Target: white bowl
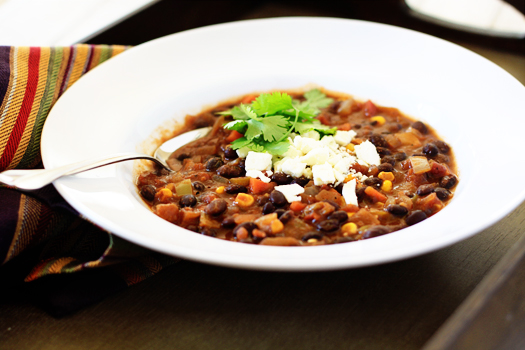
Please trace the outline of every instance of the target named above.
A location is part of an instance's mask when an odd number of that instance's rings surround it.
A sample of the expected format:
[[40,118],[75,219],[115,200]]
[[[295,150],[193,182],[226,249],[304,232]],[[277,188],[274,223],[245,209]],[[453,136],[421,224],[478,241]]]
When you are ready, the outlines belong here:
[[55,181],[55,186],[68,202],[81,213],[102,227],[134,243],[168,254],[197,261],[233,267],[275,270],[318,270],[367,266],[411,257],[444,247],[469,237],[495,223],[519,205],[525,197],[525,187],[520,182],[507,180],[525,173],[525,162],[519,160],[520,143],[525,125],[525,88],[501,68],[474,53],[448,42],[413,31],[375,23],[329,18],[281,18],[237,22],[206,27],[175,34],[146,43],[123,53],[98,67],[83,77],[62,96],[52,110],[45,125],[42,140],[43,162],[48,169],[94,156],[135,150],[157,127],[168,120],[181,120],[188,113],[193,113],[226,99],[256,91],[296,88],[311,83],[373,101],[381,105],[396,107],[415,118],[429,123],[453,147],[461,179],[451,203],[439,213],[416,225],[384,236],[357,242],[317,247],[275,247],[251,245],[225,241],[200,235],[175,226],[154,215],[139,198],[135,189],[131,162],[103,168]]

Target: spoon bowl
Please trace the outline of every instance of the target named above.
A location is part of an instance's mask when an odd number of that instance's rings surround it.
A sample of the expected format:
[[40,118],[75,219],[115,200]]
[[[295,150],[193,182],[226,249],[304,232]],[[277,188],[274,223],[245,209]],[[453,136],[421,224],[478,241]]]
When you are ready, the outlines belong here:
[[172,153],[188,143],[204,136],[211,130],[211,127],[206,127],[187,132],[177,136],[165,142],[160,146],[156,150],[153,157],[145,154],[135,153],[121,153],[87,160],[52,169],[32,169],[24,170],[14,169],[5,171],[0,173],[0,182],[18,189],[25,190],[37,190],[51,183],[62,176],[72,175],[104,166],[124,161],[141,159],[150,160],[169,171],[174,171],[167,165],[167,160]]

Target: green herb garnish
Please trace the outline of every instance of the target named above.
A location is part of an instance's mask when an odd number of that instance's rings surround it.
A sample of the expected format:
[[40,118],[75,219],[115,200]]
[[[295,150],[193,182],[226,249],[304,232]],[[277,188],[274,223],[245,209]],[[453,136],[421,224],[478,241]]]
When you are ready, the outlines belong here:
[[319,131],[322,135],[334,134],[336,130],[320,123],[315,117],[320,113],[320,109],[329,106],[333,100],[317,89],[304,93],[305,101],[294,100],[286,93],[275,92],[270,94],[261,94],[249,105],[241,104],[219,114],[232,116],[234,120],[224,125],[225,129],[237,131],[245,136],[232,142],[232,148],[237,149],[245,147],[257,152],[267,152],[274,155],[281,155],[286,152],[290,144],[286,139],[292,132],[303,134],[311,130]]

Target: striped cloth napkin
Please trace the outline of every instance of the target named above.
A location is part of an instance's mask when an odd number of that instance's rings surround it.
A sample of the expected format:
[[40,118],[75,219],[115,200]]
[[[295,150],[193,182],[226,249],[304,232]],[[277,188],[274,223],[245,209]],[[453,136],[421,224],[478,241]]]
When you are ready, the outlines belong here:
[[[0,282],[6,283],[4,276],[9,276],[9,283],[22,282],[37,294],[40,305],[53,315],[62,316],[99,300],[109,294],[135,284],[156,273],[176,261],[176,259],[152,252],[129,243],[97,227],[80,216],[68,203],[63,200],[52,185],[37,191],[24,193],[0,184]],[[60,96],[84,74],[105,61],[127,49],[123,46],[93,45],[82,44],[69,47],[0,47],[0,171],[16,168],[20,169],[41,168],[40,147],[41,132],[49,111]]]

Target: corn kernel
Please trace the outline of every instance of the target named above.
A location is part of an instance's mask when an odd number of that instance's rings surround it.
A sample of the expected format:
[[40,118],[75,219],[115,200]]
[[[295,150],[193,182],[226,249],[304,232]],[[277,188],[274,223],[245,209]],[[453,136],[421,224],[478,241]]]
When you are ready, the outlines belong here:
[[225,187],[223,186],[221,186],[216,189],[216,193],[220,194],[224,193],[224,191]]
[[342,226],[342,229],[343,233],[349,234],[353,234],[352,235],[357,233],[357,226],[355,223],[351,222],[352,223],[348,223]]
[[170,189],[166,188],[162,188],[156,193],[156,197],[158,198],[160,202],[164,202],[171,198],[173,195],[172,191]]
[[376,122],[376,125],[381,126],[385,124],[386,122],[385,118],[382,116],[373,116],[375,117],[371,117],[370,120],[372,123],[375,122]]
[[378,174],[378,178],[385,180],[394,181],[395,177],[393,173],[391,172],[381,172]]
[[354,151],[355,149],[355,148],[354,144],[350,143],[346,146],[346,150],[347,149],[351,151]]
[[280,233],[284,228],[284,226],[282,222],[280,220],[276,219],[271,222],[270,227],[271,233],[274,234]]
[[236,197],[235,201],[239,207],[248,207],[252,205],[254,203],[254,199],[251,195],[243,193],[239,193]]
[[350,175],[346,176],[346,177],[343,182],[346,183],[354,179],[355,178],[351,175]]
[[391,181],[389,180],[385,180],[382,185],[381,188],[381,190],[385,192],[389,192],[391,191],[393,186]]

